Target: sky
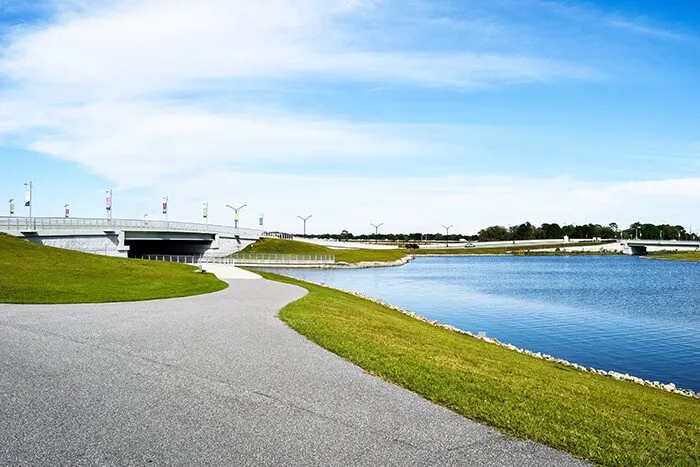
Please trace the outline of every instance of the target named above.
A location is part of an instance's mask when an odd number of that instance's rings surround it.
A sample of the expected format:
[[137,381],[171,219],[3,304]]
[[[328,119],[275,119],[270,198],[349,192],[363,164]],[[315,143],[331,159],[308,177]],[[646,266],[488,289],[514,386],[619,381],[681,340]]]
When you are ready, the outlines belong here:
[[113,190],[113,217],[161,219],[161,198],[168,196],[170,221],[202,222],[202,205],[209,203],[209,223],[232,225],[232,211],[226,205],[247,205],[240,213],[240,226],[255,227],[262,212],[266,229],[300,233],[303,224],[296,216],[313,216],[306,225],[308,233],[369,233],[380,222],[384,232],[437,232],[452,224],[453,231],[471,234],[486,226],[549,222],[629,225],[636,221],[700,226],[700,3],[691,1],[497,0],[197,0],[0,0],[0,196],[16,199],[17,215],[28,215],[23,205],[25,182],[33,181],[33,215],[61,217],[66,203],[74,217],[105,217],[105,190]]

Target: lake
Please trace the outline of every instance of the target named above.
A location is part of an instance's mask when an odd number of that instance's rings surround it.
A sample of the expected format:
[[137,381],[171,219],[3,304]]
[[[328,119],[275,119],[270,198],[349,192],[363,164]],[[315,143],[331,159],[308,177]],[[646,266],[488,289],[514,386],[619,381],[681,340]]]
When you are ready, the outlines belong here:
[[427,317],[474,333],[483,332],[504,342],[533,351],[544,353],[589,367],[616,371],[689,389],[700,392],[700,263],[653,260],[635,257],[607,256],[534,257],[477,256],[473,257],[419,257],[404,267],[342,270],[324,270],[276,269],[281,273],[362,293],[389,302]]

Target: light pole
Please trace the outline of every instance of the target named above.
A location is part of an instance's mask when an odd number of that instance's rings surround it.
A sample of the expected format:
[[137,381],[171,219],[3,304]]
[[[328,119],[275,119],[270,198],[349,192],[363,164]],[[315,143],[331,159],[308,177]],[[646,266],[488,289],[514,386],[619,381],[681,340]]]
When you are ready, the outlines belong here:
[[377,224],[370,223],[375,229],[375,244],[379,243],[378,242],[378,232],[379,228],[383,225],[383,223]]
[[107,219],[108,221],[112,219],[112,189],[108,189],[110,190],[105,190],[106,195],[107,193],[106,204],[106,211]]
[[32,219],[32,206],[33,202],[32,198],[33,190],[33,185],[32,181],[27,182],[29,183],[24,183],[24,185],[28,187],[28,191],[25,192],[25,207],[29,207],[29,219],[30,227],[31,229]]
[[205,220],[207,226],[208,228],[208,203],[204,203],[202,213],[203,213],[203,217]]
[[305,218],[301,216],[296,216],[303,221],[303,235],[305,238],[306,234],[306,223],[308,219],[312,217],[312,215],[310,215],[306,217]]
[[69,208],[69,204],[65,204],[64,207],[64,214],[65,218],[68,218],[70,213]]
[[146,213],[145,212],[143,216],[144,218],[144,222],[147,226],[148,225],[148,221],[147,220],[148,214]]
[[226,206],[234,211],[234,225],[236,229],[238,228],[239,212],[241,209],[247,206],[247,204],[244,204],[236,208],[232,206],[227,204]]
[[453,226],[454,225],[447,226],[443,225],[443,229],[444,227],[446,230],[446,248],[449,248],[449,231]]

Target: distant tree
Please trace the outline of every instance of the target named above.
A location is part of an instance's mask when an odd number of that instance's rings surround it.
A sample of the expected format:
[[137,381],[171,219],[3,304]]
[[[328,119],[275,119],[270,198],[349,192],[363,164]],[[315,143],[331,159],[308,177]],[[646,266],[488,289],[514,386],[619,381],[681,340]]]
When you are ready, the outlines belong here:
[[502,226],[491,226],[481,230],[478,233],[478,237],[479,241],[503,241],[509,239],[509,234],[508,229]]

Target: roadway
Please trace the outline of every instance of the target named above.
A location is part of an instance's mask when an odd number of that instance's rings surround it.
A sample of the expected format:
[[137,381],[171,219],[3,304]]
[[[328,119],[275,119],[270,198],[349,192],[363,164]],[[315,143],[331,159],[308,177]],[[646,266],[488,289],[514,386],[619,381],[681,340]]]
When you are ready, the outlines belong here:
[[[358,465],[582,465],[579,460],[534,442],[510,439],[497,431],[475,423],[369,374],[311,343],[284,325],[275,315],[282,306],[303,296],[304,289],[268,281],[233,279],[228,289],[214,294],[167,300],[114,304],[62,305],[0,305],[0,465]],[[219,270],[223,276],[239,277]]]

